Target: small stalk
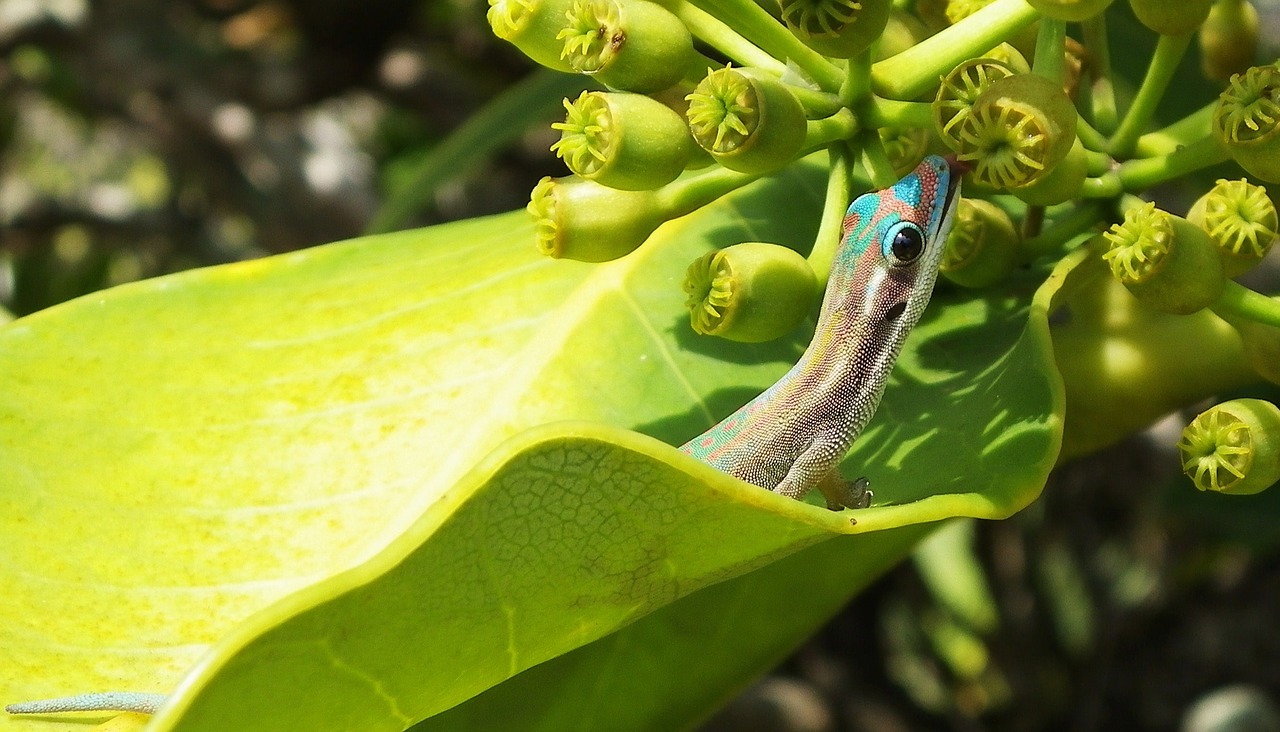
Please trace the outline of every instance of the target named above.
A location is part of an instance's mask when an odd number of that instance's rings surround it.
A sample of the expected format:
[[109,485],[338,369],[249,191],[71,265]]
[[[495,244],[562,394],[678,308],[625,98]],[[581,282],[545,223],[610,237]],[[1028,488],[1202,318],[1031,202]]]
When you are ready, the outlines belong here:
[[747,40],[729,25],[686,0],[665,0],[661,3],[665,6],[685,24],[694,35],[739,65],[763,69],[781,77],[787,70],[786,65]]
[[1109,149],[1114,157],[1128,157],[1132,154],[1139,138],[1149,125],[1192,39],[1190,34],[1176,36],[1161,35],[1141,86],[1110,142]]
[[1040,20],[1035,48],[1035,55],[1032,66],[1032,72],[1056,82],[1062,82],[1065,66],[1066,25],[1064,21],[1046,17]]
[[1280,328],[1280,299],[1264,295],[1228,279],[1218,300],[1210,306],[1213,311],[1223,317],[1249,320]]
[[1214,100],[1195,112],[1159,130],[1145,134],[1140,137],[1136,146],[1136,153],[1142,157],[1153,157],[1170,154],[1178,149],[1210,135],[1213,115],[1218,100]]
[[891,187],[899,177],[895,171],[885,149],[882,141],[875,130],[866,130],[859,138],[861,149],[860,162],[869,175],[876,189],[883,189]]
[[1092,60],[1091,73],[1093,80],[1090,91],[1091,106],[1090,117],[1093,124],[1104,134],[1113,134],[1118,125],[1118,114],[1114,88],[1111,78],[1111,67],[1105,13],[1100,13],[1083,23],[1084,37],[1084,44],[1089,51]]
[[656,191],[659,203],[663,206],[668,218],[675,218],[685,215],[714,201],[722,196],[758,179],[761,175],[743,173],[719,167],[715,167],[704,172],[678,180]]
[[1213,137],[1206,137],[1165,155],[1126,161],[1114,170],[1095,178],[1089,178],[1081,185],[1081,196],[1085,198],[1113,198],[1126,191],[1141,191],[1163,182],[1174,179],[1196,170],[1218,164],[1230,159],[1226,150]]
[[790,60],[825,91],[834,93],[838,91],[843,80],[843,71],[820,54],[807,46],[752,0],[695,0],[700,7],[722,18],[732,18],[735,25],[745,37],[778,60]]
[[1197,170],[1221,163],[1230,159],[1229,154],[1214,137],[1205,137],[1178,149],[1164,156],[1126,161],[1115,170],[1124,189],[1131,192],[1148,189],[1160,183],[1180,177]]
[[828,278],[835,254],[840,244],[844,217],[852,199],[852,152],[847,144],[839,143],[828,147],[829,161],[829,175],[819,228],[814,245],[807,259],[819,282],[825,282]]
[[937,78],[966,59],[978,56],[1041,17],[1039,13],[1024,0],[995,0],[992,3],[966,18],[903,52],[874,64],[872,68],[872,88],[877,94],[896,99],[913,99],[926,92],[937,83]]
[[1083,116],[1078,116],[1076,127],[1077,136],[1085,147],[1091,151],[1104,152],[1107,148],[1108,144],[1106,138],[1096,129],[1085,120]]
[[1022,246],[1025,260],[1031,261],[1040,257],[1057,253],[1073,240],[1082,235],[1091,232],[1102,217],[1103,205],[1094,202],[1077,205],[1066,213],[1056,216],[1048,226],[1043,228],[1036,236],[1024,239]]

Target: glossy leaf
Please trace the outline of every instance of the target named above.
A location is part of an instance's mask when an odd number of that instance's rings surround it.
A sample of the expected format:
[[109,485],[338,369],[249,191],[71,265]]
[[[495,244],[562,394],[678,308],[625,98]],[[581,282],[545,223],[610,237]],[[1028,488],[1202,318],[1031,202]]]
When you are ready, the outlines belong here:
[[[452,719],[481,719],[514,695],[543,705],[546,720],[581,713],[582,694],[625,687],[631,700],[610,705],[616,724],[647,725],[653,713],[682,726],[793,643],[907,548],[922,528],[888,530],[957,515],[1004,516],[1035,498],[1058,448],[1062,392],[1051,364],[1043,304],[1026,309],[1032,282],[988,300],[941,297],[905,352],[881,411],[850,459],[850,475],[867,474],[885,507],[858,512],[857,522],[740,484],[625,426],[678,444],[768,385],[798,356],[807,334],[766,345],[731,344],[693,336],[676,285],[686,263],[702,252],[746,238],[799,243],[813,236],[818,180],[810,171],[789,173],[666,226],[639,253],[602,266],[539,259],[522,213],[379,237],[120,287],[13,322],[0,330],[0,557],[0,696],[5,702],[97,690],[178,691],[154,729],[399,729],[521,674],[460,708]],[[600,672],[632,643],[649,673]],[[83,725],[5,718],[0,729],[82,729]],[[818,543],[850,531],[875,533]]]

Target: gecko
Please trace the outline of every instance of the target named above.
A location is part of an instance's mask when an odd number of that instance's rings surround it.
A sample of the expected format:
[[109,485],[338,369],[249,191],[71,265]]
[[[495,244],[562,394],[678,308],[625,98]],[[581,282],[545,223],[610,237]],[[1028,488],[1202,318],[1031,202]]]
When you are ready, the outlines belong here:
[[[866,508],[873,498],[866,478],[846,483],[836,467],[877,408],[890,372],[909,332],[918,322],[934,288],[941,256],[959,198],[961,168],[941,157],[931,155],[890,188],[860,196],[847,209],[813,339],[799,361],[777,383],[701,435],[682,446],[681,451],[743,481],[798,499],[816,488],[824,494],[829,508]],[[165,694],[134,692],[100,692],[7,705],[11,714],[48,714],[90,711],[155,712],[165,699]]]
[[813,338],[802,357],[776,384],[679,449],[689,455],[743,481],[798,499],[817,488],[832,510],[869,507],[873,496],[866,478],[845,482],[836,467],[876,411],[891,371],[909,332],[918,322],[931,296],[959,197],[962,165],[931,155],[893,186],[855,198],[846,213]]

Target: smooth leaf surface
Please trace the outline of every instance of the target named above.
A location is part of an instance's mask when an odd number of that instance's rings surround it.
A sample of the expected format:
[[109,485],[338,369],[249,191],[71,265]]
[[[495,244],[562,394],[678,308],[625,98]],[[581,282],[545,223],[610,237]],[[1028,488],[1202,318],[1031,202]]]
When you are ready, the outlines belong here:
[[[749,489],[655,442],[601,426],[540,426],[568,417],[637,428],[673,443],[688,438],[774,380],[799,353],[805,336],[761,347],[695,339],[680,305],[677,282],[685,264],[706,249],[747,238],[799,243],[812,235],[815,177],[793,172],[665,227],[642,250],[614,264],[591,266],[537,259],[522,214],[368,239],[119,288],[14,322],[0,331],[0,466],[0,576],[8,590],[0,604],[0,695],[7,701],[105,689],[168,691],[201,656],[174,706],[151,726],[162,729],[291,728],[393,729],[455,704],[526,668],[605,635],[681,597],[850,528],[846,519]],[[1034,498],[1057,447],[1061,401],[1041,316],[1008,297],[952,302],[919,328],[879,416],[851,459],[892,505],[860,513],[856,530],[867,531],[958,515],[1004,516]],[[829,579],[795,624],[754,615],[755,600],[773,591],[778,564],[699,593],[560,660],[590,672],[605,645],[670,633],[671,623],[707,623],[723,602],[749,602],[740,623],[773,631],[740,643],[758,667],[904,550],[917,529],[820,544],[786,561],[854,569]],[[707,690],[742,683],[747,665],[686,691],[685,716],[705,712]],[[40,721],[5,719],[0,729],[82,728]],[[833,553],[846,545],[866,560],[840,563]],[[684,662],[680,648],[652,664],[655,669]]]

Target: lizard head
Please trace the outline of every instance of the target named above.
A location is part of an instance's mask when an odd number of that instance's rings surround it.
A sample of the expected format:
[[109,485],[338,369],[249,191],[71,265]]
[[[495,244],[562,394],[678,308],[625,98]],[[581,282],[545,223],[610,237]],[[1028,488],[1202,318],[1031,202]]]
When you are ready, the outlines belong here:
[[927,156],[915,169],[889,188],[861,196],[850,205],[844,220],[843,237],[828,287],[828,297],[848,297],[847,306],[839,308],[864,323],[887,326],[905,333],[917,322],[932,292],[945,244],[959,198],[960,180],[964,170],[958,163],[936,156]]

